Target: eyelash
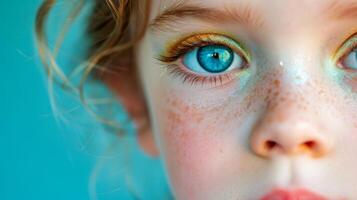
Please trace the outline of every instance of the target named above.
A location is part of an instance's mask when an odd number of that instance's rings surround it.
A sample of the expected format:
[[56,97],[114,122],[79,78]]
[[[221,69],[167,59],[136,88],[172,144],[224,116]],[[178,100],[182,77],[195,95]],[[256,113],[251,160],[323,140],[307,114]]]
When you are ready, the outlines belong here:
[[[348,37],[348,39],[337,49],[340,49],[336,55],[337,59],[337,66],[345,70],[350,70],[345,66],[343,66],[342,62],[353,50],[357,48],[357,33],[355,33],[351,35],[353,36]],[[352,40],[351,42],[349,41]]]
[[184,83],[188,82],[191,86],[201,83],[201,85],[207,84],[207,83],[212,85],[210,86],[217,86],[217,84],[222,85],[226,82],[228,82],[233,79],[233,75],[229,73],[217,75],[207,76],[198,75],[194,73],[190,72],[187,72],[181,67],[176,64],[169,64],[165,67],[167,67],[169,73],[175,77],[177,77],[181,79],[183,84]]
[[228,37],[216,34],[202,34],[192,36],[177,43],[173,46],[164,54],[159,55],[156,59],[163,63],[170,74],[174,77],[180,78],[183,83],[187,82],[192,86],[200,83],[203,85],[208,83],[212,86],[222,85],[232,80],[235,76],[233,72],[234,71],[221,74],[204,76],[205,75],[201,75],[179,66],[180,64],[172,63],[180,59],[188,52],[196,48],[208,45],[224,45],[232,49],[235,53],[239,54],[242,58],[244,63],[244,67],[239,70],[247,69],[249,63],[247,56],[243,55],[243,50],[234,50],[236,47],[228,42],[224,40],[223,41],[219,41],[213,38],[217,36],[223,38],[228,38]]

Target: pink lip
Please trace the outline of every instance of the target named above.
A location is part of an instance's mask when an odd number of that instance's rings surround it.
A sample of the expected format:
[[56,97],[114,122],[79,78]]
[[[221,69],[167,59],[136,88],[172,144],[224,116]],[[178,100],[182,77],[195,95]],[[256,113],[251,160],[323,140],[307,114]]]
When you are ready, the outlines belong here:
[[291,191],[280,189],[276,189],[266,195],[259,200],[326,200],[328,199],[324,197],[306,190],[301,190],[303,189]]

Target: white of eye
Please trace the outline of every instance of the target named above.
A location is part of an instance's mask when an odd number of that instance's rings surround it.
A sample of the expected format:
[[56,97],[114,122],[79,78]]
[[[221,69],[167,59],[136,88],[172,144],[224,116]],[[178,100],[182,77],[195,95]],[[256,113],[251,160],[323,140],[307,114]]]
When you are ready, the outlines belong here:
[[343,66],[347,68],[357,70],[357,47],[356,49],[351,52],[351,53],[347,55],[342,62]]

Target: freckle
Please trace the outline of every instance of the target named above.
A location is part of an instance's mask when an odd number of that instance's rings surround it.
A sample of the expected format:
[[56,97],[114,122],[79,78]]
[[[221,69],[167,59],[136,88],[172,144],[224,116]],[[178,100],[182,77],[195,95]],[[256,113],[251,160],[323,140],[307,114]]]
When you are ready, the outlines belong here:
[[272,90],[270,87],[268,90],[268,94],[271,94]]
[[281,86],[280,85],[280,81],[276,79],[275,81],[274,79],[274,85],[277,87]]
[[174,123],[181,123],[182,119],[180,115],[175,112],[171,110],[169,110],[167,115],[168,119],[169,120]]

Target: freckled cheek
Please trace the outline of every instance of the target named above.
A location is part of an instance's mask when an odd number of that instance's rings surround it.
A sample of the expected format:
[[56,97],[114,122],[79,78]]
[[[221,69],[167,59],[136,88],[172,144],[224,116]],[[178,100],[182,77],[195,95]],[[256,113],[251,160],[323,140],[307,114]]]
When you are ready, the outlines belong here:
[[213,180],[221,175],[218,170],[224,161],[223,152],[227,150],[227,146],[233,146],[226,141],[230,141],[228,134],[224,134],[227,130],[227,123],[218,122],[214,119],[219,119],[219,111],[225,108],[219,108],[215,111],[195,108],[177,99],[160,112],[161,117],[160,124],[160,140],[163,150],[171,183],[178,193],[193,193],[202,189],[209,187],[209,185],[215,184]]
[[339,105],[343,106],[344,114],[345,121],[352,122],[355,130],[352,132],[356,132],[357,126],[357,74],[355,75],[350,75],[343,78],[344,84],[346,84],[350,92],[349,91],[343,100],[345,101],[338,101]]

